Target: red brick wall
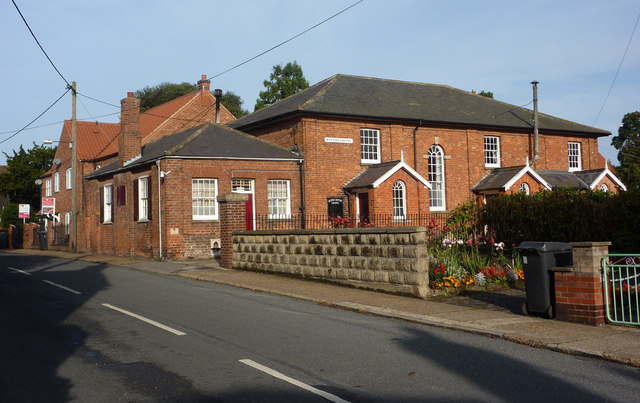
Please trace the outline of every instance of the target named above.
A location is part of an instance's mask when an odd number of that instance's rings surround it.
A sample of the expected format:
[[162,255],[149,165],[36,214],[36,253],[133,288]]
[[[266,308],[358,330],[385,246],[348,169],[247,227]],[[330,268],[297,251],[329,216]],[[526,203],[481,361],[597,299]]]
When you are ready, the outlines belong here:
[[[360,128],[380,129],[381,161],[385,162],[400,159],[402,153],[407,164],[417,170],[423,177],[428,178],[428,148],[435,144],[440,145],[444,151],[446,204],[448,210],[473,198],[471,188],[492,169],[484,167],[484,136],[488,135],[500,137],[501,166],[524,165],[528,157],[532,159],[533,141],[531,133],[446,127],[416,127],[412,124],[371,122],[364,121],[314,118],[302,118],[246,131],[270,141],[286,146],[298,144],[305,156],[305,166],[307,211],[311,214],[326,214],[326,198],[343,195],[342,186],[368,167],[360,163]],[[539,137],[540,158],[533,168],[537,170],[553,169],[568,170],[568,141],[581,142],[582,169],[601,168],[596,138],[584,138],[542,133]],[[325,137],[351,138],[351,144],[325,142]],[[416,129],[416,144],[417,164],[414,164],[413,134]],[[422,203],[428,205],[428,201]]]
[[597,325],[603,324],[605,320],[604,303],[604,299],[602,287],[602,281],[599,275],[596,276],[585,273],[573,273],[555,273],[555,285],[556,315],[558,320]]

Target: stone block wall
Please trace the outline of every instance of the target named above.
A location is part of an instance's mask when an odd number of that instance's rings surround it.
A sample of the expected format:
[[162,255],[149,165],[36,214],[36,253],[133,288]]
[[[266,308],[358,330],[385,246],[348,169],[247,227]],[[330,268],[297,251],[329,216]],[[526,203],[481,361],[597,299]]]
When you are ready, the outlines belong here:
[[352,284],[359,287],[408,294],[422,298],[428,295],[428,262],[426,229],[422,227],[401,227],[399,228],[375,228],[303,230],[255,231],[234,231],[232,240],[233,248],[233,268],[292,275],[308,278],[327,280]]

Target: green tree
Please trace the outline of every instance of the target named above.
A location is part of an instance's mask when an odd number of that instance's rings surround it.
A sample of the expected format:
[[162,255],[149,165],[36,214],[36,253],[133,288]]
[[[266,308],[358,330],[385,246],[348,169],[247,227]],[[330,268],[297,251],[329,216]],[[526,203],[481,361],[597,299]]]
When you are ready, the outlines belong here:
[[34,147],[26,151],[21,146],[18,152],[13,151],[13,156],[9,156],[6,152],[4,153],[7,159],[7,168],[6,172],[0,173],[0,193],[4,193],[8,195],[11,203],[29,203],[33,209],[40,205],[40,186],[35,183],[37,179],[50,169],[53,160],[55,156],[56,148],[52,148],[38,145],[34,143]]
[[259,97],[256,102],[254,112],[309,87],[309,84],[305,78],[301,67],[294,61],[293,63],[289,62],[283,68],[282,64],[273,66],[273,70],[268,80],[264,80],[263,84],[266,90],[260,92]]
[[618,135],[612,138],[612,144],[618,151],[618,159],[621,165],[616,168],[616,174],[618,174],[629,190],[640,190],[640,111],[625,114],[622,120],[622,125],[618,131]]
[[233,114],[236,119],[246,115],[250,112],[242,107],[244,102],[240,96],[231,91],[228,91],[223,94],[221,98],[221,102],[227,110]]
[[140,99],[141,112],[145,112],[147,110],[197,90],[197,86],[196,85],[185,82],[179,84],[165,82],[151,87],[149,86],[139,90],[135,91],[135,97]]
[[478,95],[493,99],[494,99],[494,95],[493,92],[481,90],[478,94]]

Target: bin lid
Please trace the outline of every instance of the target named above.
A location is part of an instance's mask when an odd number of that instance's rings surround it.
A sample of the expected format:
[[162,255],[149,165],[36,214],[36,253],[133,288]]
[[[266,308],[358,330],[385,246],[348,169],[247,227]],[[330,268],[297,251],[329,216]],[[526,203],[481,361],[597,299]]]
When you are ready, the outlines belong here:
[[572,251],[572,247],[569,243],[557,242],[551,242],[529,241],[525,241],[515,248],[515,249],[519,251],[526,251],[549,252],[568,252]]

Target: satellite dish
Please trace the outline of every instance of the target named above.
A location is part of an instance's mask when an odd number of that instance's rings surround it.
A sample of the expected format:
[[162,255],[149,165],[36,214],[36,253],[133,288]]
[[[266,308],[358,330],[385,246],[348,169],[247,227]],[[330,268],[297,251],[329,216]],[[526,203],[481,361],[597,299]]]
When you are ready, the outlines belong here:
[[58,165],[62,164],[61,163],[61,160],[57,158],[56,157],[53,161],[53,164]]
[[40,179],[36,179],[35,182],[35,184],[40,185],[42,184],[42,180]]

